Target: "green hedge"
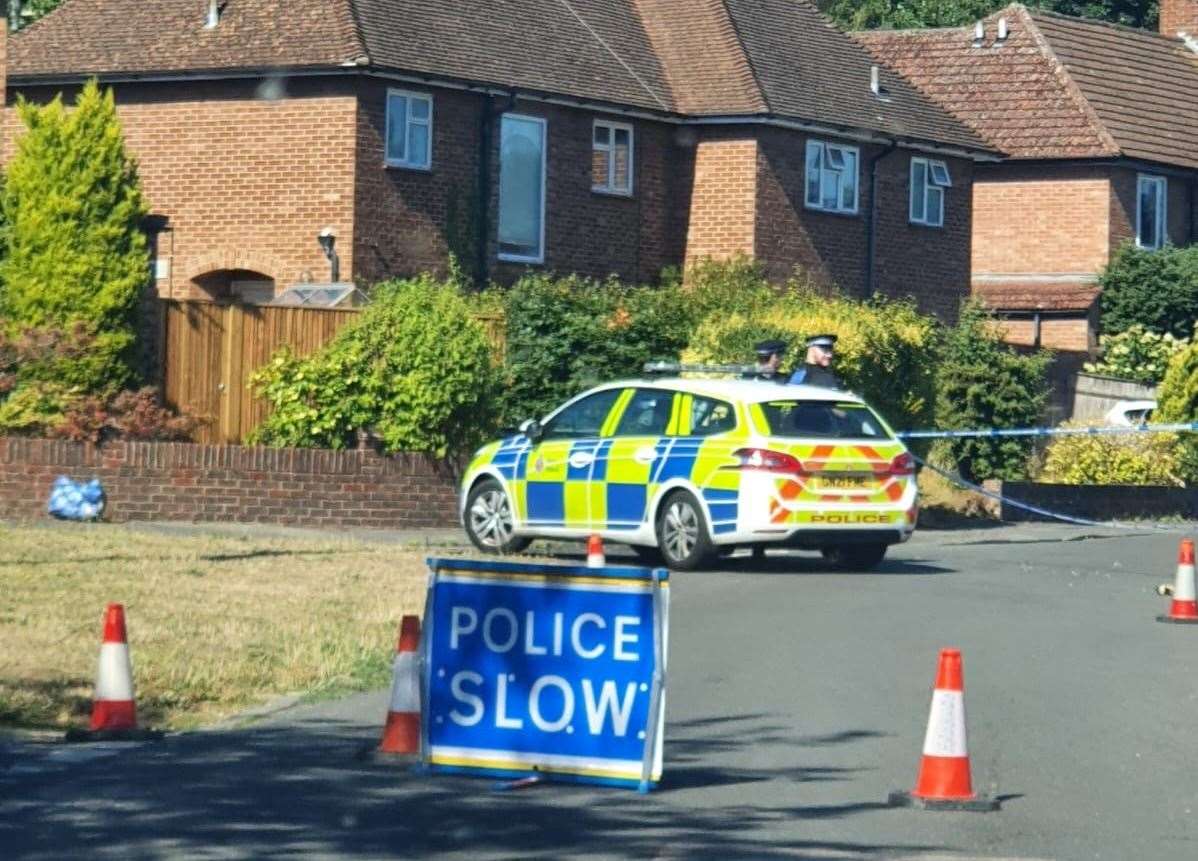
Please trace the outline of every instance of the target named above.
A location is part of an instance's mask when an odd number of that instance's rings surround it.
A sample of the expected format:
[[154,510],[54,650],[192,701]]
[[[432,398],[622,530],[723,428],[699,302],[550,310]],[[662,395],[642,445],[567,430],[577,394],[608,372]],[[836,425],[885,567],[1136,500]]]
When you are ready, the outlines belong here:
[[1105,333],[1112,334],[1126,331],[1137,324],[1152,332],[1170,334],[1188,340],[1198,319],[1198,244],[1179,249],[1169,246],[1156,251],[1140,249],[1131,244],[1125,244],[1118,251],[1101,276],[1100,315],[1101,328]]
[[315,446],[339,449],[353,445],[359,428],[372,430],[381,440],[385,450],[425,452],[440,456],[467,451],[492,432],[497,376],[491,346],[456,284],[424,277],[378,284],[372,294],[372,301],[355,323],[341,330],[331,342],[309,358],[297,359],[285,350],[253,376],[256,387],[272,406],[271,416],[251,434],[251,441],[278,446]]

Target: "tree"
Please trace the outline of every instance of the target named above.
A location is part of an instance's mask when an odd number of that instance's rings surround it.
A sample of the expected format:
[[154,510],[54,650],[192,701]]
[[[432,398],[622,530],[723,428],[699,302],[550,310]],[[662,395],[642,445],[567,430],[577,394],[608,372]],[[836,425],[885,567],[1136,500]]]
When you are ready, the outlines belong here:
[[[947,332],[940,361],[936,409],[936,426],[942,429],[1022,428],[1037,425],[1042,417],[1048,394],[1047,369],[1052,356],[1045,352],[1022,354],[1003,343],[991,317],[981,305],[971,300],[964,306],[957,326]],[[1007,437],[1003,438],[967,437],[945,440],[942,448],[959,468],[961,475],[972,480],[995,478],[1014,480],[1026,478],[1031,438]]]
[[140,225],[146,212],[133,160],[127,154],[111,91],[102,92],[94,80],[81,90],[73,110],[65,110],[60,96],[42,107],[19,99],[18,112],[27,130],[16,142],[16,151],[8,167],[0,200],[3,229],[0,240],[0,318],[10,334],[26,329],[68,328],[79,322],[94,339],[94,349],[87,356],[61,365],[58,381],[86,392],[123,387],[137,377],[135,346],[140,295],[148,280],[146,239]]
[[[901,29],[960,26],[969,24],[1009,5],[1008,0],[816,0],[820,9],[842,27],[849,30],[886,28]],[[1158,22],[1159,0],[1028,0],[1027,6],[1074,16],[1097,19],[1139,27],[1154,28]]]

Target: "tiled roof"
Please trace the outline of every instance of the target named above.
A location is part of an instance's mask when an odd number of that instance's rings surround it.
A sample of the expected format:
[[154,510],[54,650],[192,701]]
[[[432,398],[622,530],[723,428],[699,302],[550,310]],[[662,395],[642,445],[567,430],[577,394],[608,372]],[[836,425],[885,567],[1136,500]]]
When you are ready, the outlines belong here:
[[1198,168],[1198,56],[1186,48],[1180,40],[1165,38],[1157,33],[1045,13],[1031,13],[1037,26],[1123,154],[1130,157]]
[[983,282],[975,281],[972,286],[972,292],[991,308],[997,310],[1016,310],[1087,311],[1102,291],[1096,281],[1079,279],[1078,281],[1059,281]]
[[225,0],[219,26],[204,30],[206,0],[66,0],[61,8],[9,39],[9,79],[16,83],[39,77],[353,66],[518,89],[688,116],[774,116],[849,129],[859,129],[981,150],[988,149],[979,137],[892,72],[881,74],[890,99],[880,101],[869,92],[871,57],[819,14],[810,0],[487,0]]
[[227,0],[218,28],[205,29],[207,0],[67,0],[56,10],[8,39],[8,72],[10,76],[58,76],[116,72],[133,73],[251,68],[322,66],[339,65],[363,53],[349,4],[324,0]]
[[[985,38],[975,46],[972,28],[862,32],[853,34],[876,58],[899,71],[922,91],[1007,156],[1014,158],[1071,158],[1121,155],[1192,167],[1198,166],[1198,59],[1181,42],[1133,28],[1030,10],[1017,3],[985,18]],[[1003,43],[996,40],[998,19],[1007,18],[1010,35]]]
[[724,0],[757,78],[771,113],[826,123],[878,130],[885,133],[946,142],[968,147],[985,148],[984,142],[898,76],[883,68],[880,82],[888,92],[888,101],[879,100],[869,90],[872,59],[846,34],[838,30],[808,0]]
[[371,66],[553,93],[660,111],[671,111],[675,108],[663,74],[633,0],[490,0],[486,3],[468,0],[354,0]]

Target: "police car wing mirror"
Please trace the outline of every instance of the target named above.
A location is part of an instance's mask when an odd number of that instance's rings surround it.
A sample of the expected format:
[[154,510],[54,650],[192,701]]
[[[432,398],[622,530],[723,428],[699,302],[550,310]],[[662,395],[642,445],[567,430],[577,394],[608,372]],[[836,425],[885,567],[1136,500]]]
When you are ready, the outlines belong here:
[[540,439],[543,433],[543,429],[540,423],[534,419],[528,419],[521,423],[519,429],[521,433],[527,437],[530,441],[535,442]]

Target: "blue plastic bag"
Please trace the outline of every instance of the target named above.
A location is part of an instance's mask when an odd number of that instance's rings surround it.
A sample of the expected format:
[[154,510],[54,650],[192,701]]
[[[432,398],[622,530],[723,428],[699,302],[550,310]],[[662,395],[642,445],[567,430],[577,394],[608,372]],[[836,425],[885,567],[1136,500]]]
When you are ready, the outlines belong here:
[[64,476],[59,476],[54,482],[48,503],[47,510],[50,515],[60,519],[85,521],[98,519],[103,513],[106,501],[104,491],[98,479],[83,483],[76,482]]

